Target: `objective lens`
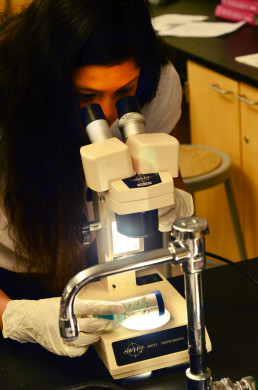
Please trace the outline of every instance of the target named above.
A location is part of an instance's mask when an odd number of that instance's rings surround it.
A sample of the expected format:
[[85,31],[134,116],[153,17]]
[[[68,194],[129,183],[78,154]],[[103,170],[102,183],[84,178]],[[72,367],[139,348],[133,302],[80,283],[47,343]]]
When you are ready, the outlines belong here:
[[158,210],[157,209],[144,212],[121,215],[116,214],[117,229],[119,233],[131,237],[146,237],[158,231]]

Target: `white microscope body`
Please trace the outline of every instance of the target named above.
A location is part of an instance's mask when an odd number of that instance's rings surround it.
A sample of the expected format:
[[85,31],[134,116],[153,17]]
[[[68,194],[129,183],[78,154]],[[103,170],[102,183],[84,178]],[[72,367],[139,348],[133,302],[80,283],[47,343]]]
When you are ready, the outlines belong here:
[[[158,230],[158,208],[174,205],[174,187],[173,178],[178,177],[178,141],[173,137],[164,133],[146,133],[145,121],[133,98],[126,98],[118,102],[119,124],[125,143],[112,136],[102,113],[95,113],[89,107],[86,130],[92,143],[81,148],[81,155],[87,186],[95,192],[93,198],[95,219],[98,219],[100,229],[96,231],[98,258],[100,263],[112,261],[143,251],[143,238]],[[166,318],[156,329],[154,323],[149,324],[149,329],[129,329],[123,326],[115,331],[101,335],[100,341],[94,345],[104,363],[113,377],[117,379],[183,363],[188,361],[186,304],[184,299],[157,269],[126,272],[110,276],[89,284],[82,289],[80,296],[89,299],[116,301],[144,295],[156,290],[161,292],[166,308]],[[121,243],[125,235],[130,237],[132,248],[127,248],[124,243],[120,249],[115,240],[117,231],[121,234],[119,239]],[[209,337],[206,333],[207,349],[211,349]]]

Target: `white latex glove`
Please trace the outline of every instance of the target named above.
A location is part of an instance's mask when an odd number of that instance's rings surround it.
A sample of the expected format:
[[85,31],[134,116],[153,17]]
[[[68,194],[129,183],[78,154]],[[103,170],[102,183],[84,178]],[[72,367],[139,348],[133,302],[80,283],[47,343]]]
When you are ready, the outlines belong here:
[[194,208],[192,195],[189,193],[180,189],[174,188],[175,203],[173,206],[169,206],[158,209],[159,225],[159,231],[163,232],[167,232],[171,231],[173,222],[177,219],[183,217],[192,216],[194,212]]
[[77,298],[75,302],[74,311],[77,318],[79,330],[79,337],[71,344],[66,344],[63,342],[59,332],[59,320],[60,298],[55,298],[36,300],[13,300],[8,303],[3,315],[3,337],[16,340],[22,343],[29,342],[36,342],[40,344],[49,351],[59,355],[64,355],[72,357],[80,356],[85,353],[89,345],[99,340],[99,333],[111,331],[119,326],[117,321],[98,318],[90,318],[84,316],[93,314],[100,315],[121,313],[123,310],[123,305],[117,303],[100,301],[88,300]]

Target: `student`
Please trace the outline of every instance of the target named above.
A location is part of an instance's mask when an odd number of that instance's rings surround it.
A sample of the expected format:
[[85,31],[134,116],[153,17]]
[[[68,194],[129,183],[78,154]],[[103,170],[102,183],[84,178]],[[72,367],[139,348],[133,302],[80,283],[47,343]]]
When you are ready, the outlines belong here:
[[[114,321],[90,318],[79,318],[80,334],[74,346],[66,345],[60,339],[58,325],[59,297],[64,286],[72,276],[89,265],[91,245],[85,248],[78,240],[78,227],[82,212],[89,213],[86,198],[86,186],[79,151],[81,146],[88,143],[79,115],[80,108],[92,103],[100,103],[115,138],[121,138],[117,122],[115,104],[118,99],[125,96],[136,96],[146,120],[148,132],[164,132],[171,133],[180,116],[181,96],[180,80],[174,68],[162,52],[160,43],[152,27],[147,2],[142,0],[34,0],[25,10],[11,19],[0,32],[0,80],[1,180],[0,206],[1,214],[0,259],[1,317],[3,312],[3,336],[23,342],[37,342],[54,353],[77,357],[86,351],[88,345],[98,340],[99,332],[111,330],[116,325]],[[75,310],[77,315],[119,312],[122,308],[120,304],[76,299]],[[190,194],[177,190],[177,206],[172,210],[164,210],[162,218],[171,225],[175,218],[192,214],[192,202]],[[180,179],[176,185],[183,188]]]

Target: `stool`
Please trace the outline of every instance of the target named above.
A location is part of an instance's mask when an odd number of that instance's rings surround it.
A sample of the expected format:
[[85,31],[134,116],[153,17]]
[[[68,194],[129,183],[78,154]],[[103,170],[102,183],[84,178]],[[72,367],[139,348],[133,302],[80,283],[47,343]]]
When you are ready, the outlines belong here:
[[240,221],[237,208],[233,190],[230,178],[232,165],[231,157],[226,153],[220,150],[210,147],[202,145],[197,145],[193,144],[189,145],[182,144],[179,148],[179,165],[181,174],[188,191],[192,193],[212,187],[222,183],[224,183],[226,193],[229,205],[231,216],[236,237],[241,260],[247,259],[245,246],[241,228]]

